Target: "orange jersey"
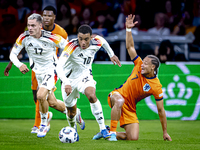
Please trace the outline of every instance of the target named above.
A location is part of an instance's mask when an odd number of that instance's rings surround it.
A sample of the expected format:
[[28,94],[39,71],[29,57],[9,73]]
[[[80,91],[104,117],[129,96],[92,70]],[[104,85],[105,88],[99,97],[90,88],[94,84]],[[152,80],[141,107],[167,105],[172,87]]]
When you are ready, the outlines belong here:
[[147,78],[142,75],[141,72],[141,66],[143,62],[142,61],[140,57],[136,56],[137,57],[133,60],[135,65],[135,66],[131,74],[125,82],[125,83],[115,90],[116,91],[117,91],[124,97],[125,101],[126,104],[135,111],[135,107],[137,103],[138,102],[143,99],[151,95],[153,95],[156,100],[158,101],[163,99],[162,85],[161,84],[158,78],[155,76],[151,78]]

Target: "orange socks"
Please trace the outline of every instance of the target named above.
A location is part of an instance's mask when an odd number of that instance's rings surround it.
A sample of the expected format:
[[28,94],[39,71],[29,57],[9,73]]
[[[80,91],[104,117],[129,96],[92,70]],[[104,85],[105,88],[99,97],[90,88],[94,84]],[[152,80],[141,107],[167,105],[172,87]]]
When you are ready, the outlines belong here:
[[34,127],[35,126],[39,128],[41,120],[40,114],[39,111],[39,102],[37,99],[36,106],[35,119]]
[[111,120],[110,132],[116,132],[118,121],[114,120]]

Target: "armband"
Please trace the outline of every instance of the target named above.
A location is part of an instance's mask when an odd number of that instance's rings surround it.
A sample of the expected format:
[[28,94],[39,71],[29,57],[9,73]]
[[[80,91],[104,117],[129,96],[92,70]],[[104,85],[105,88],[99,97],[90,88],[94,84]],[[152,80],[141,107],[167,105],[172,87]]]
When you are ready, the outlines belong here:
[[131,32],[131,28],[126,28],[127,33],[128,32]]

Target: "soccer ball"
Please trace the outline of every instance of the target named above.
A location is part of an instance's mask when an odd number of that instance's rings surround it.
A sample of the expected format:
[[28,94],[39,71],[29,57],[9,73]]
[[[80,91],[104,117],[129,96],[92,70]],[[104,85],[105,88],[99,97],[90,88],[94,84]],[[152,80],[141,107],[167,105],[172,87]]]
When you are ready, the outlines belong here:
[[69,127],[64,127],[60,130],[59,135],[59,140],[63,143],[73,143],[77,141],[78,135],[78,134],[74,128],[67,126]]

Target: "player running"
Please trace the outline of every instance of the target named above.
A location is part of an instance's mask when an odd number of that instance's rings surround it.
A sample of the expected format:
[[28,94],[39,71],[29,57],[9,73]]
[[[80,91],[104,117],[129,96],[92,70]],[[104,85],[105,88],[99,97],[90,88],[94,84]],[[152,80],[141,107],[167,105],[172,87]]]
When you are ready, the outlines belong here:
[[109,45],[105,39],[99,36],[93,37],[92,39],[92,30],[90,26],[86,25],[81,25],[78,30],[78,38],[73,39],[67,44],[60,57],[57,66],[57,70],[58,76],[61,80],[63,84],[61,88],[62,92],[62,96],[68,110],[68,116],[67,116],[70,126],[76,128],[76,118],[75,120],[77,98],[79,98],[79,92],[86,95],[90,103],[91,110],[96,119],[98,123],[100,128],[100,132],[104,138],[108,138],[109,136],[105,126],[103,113],[101,103],[97,98],[95,93],[96,89],[96,82],[93,78],[92,73],[92,64],[95,54],[101,47],[106,50],[112,62],[118,64],[116,65],[121,66],[120,62],[118,58],[114,53]]
[[[53,34],[57,34],[61,36],[68,41],[68,35],[64,29],[57,24],[55,23],[56,13],[56,9],[52,6],[46,6],[43,10],[43,24],[42,28],[47,31],[51,31]],[[31,80],[31,86],[33,94],[35,105],[36,105],[35,120],[31,133],[38,133],[40,124],[41,123],[41,119],[39,111],[39,102],[37,99],[37,95],[36,97],[38,86],[37,80],[35,74],[35,73],[32,69]],[[49,102],[49,106],[61,112],[66,114],[67,112],[64,102],[57,99],[56,101],[54,98],[54,101],[47,101]],[[77,122],[78,122],[81,129],[83,130],[85,127],[85,123],[82,118],[80,110],[77,107]],[[5,67],[4,75],[7,76],[9,75],[9,70],[10,70],[12,66],[12,62],[10,61],[6,68]],[[48,112],[48,130],[50,130],[50,121],[53,115],[52,112]],[[61,49],[58,49],[58,47],[56,47],[56,53],[57,57],[60,53],[61,55]],[[57,80],[58,80],[58,78],[54,78]]]
[[10,59],[19,70],[24,74],[28,72],[29,70],[26,65],[19,61],[17,57],[20,51],[24,48],[26,50],[30,60],[32,61],[30,68],[35,72],[39,88],[37,92],[37,97],[41,107],[41,120],[40,129],[38,133],[37,132],[37,137],[44,137],[48,131],[49,129],[47,125],[48,125],[48,106],[49,106],[48,102],[55,101],[56,101],[55,95],[54,94],[52,90],[53,90],[55,83],[55,60],[56,62],[57,58],[55,55],[56,46],[57,47],[64,49],[67,43],[67,41],[61,37],[61,36],[41,29],[42,27],[42,16],[34,13],[28,17],[27,25],[28,29],[28,31],[26,31],[20,35],[16,41],[15,45],[13,47],[10,55]]

